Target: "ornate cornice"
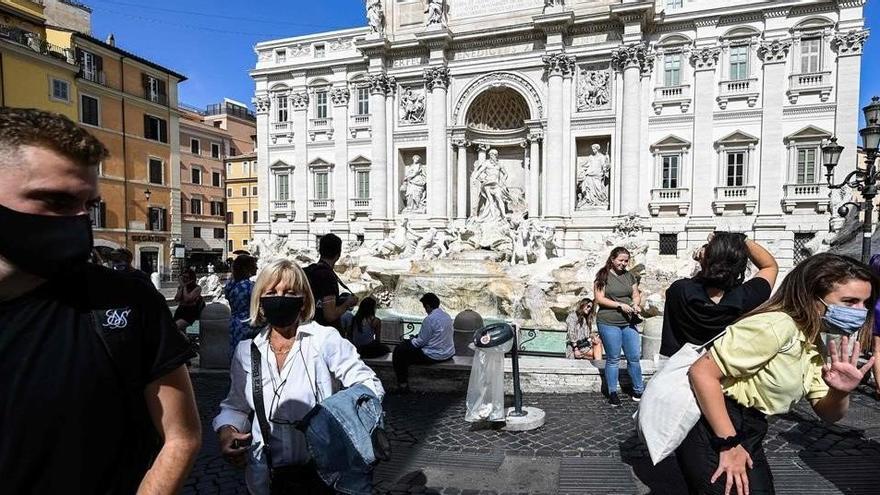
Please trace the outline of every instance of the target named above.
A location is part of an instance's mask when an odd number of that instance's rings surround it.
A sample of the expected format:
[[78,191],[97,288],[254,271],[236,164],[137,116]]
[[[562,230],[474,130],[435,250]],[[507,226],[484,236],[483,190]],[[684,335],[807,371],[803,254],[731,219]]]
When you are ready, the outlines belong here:
[[769,9],[764,11],[764,19],[774,18],[778,18],[787,17],[790,12],[790,7],[782,7],[780,8]]
[[831,40],[831,47],[836,50],[839,56],[854,56],[862,54],[864,45],[869,35],[868,30],[862,29],[857,29],[842,33],[836,33]]
[[635,44],[625,45],[613,50],[611,54],[611,63],[612,67],[619,71],[622,71],[629,68],[639,68],[640,70],[645,70],[646,59],[649,58],[646,45],[640,42]]
[[766,64],[771,63],[780,63],[785,62],[792,43],[790,39],[777,39],[770,41],[764,41],[760,42],[757,52],[758,55]]
[[545,55],[542,58],[546,70],[550,76],[558,76],[569,77],[574,73],[576,60],[575,57],[567,55],[564,53],[556,53]]
[[297,92],[291,94],[291,102],[294,110],[306,110],[308,107],[309,97],[307,92]]
[[449,72],[446,66],[427,67],[424,71],[424,81],[429,92],[436,88],[445,89],[449,86]]
[[267,114],[270,110],[270,98],[266,95],[257,95],[252,101],[254,105],[257,114]]
[[350,100],[350,91],[346,88],[336,88],[331,90],[330,95],[331,100],[334,106],[347,106]]
[[720,54],[721,50],[719,47],[706,47],[704,48],[694,48],[691,52],[690,59],[696,71],[715,70]]

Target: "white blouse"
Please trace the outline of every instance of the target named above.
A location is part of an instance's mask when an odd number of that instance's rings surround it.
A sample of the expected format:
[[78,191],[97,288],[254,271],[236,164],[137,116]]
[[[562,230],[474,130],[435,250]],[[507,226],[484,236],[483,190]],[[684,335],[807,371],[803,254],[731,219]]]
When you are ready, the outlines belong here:
[[[292,423],[303,418],[316,405],[316,398],[321,401],[331,396],[339,388],[334,386],[334,381],[346,388],[359,384],[367,386],[381,399],[385,393],[381,383],[373,371],[361,361],[353,345],[341,337],[335,329],[312,322],[298,327],[296,339],[279,373],[274,352],[269,349],[267,337],[268,329],[264,330],[253,339],[261,353],[263,394],[264,405],[270,429],[273,464],[277,466],[307,464],[310,459],[304,435]],[[230,368],[231,386],[228,395],[220,404],[220,412],[212,423],[215,431],[226,425],[234,426],[239,432],[251,432],[253,438],[246,475],[247,484],[251,493],[258,494],[268,493],[268,472],[262,452],[265,447],[258,420],[250,421],[249,416],[253,410],[251,367],[251,339],[238,343]]]

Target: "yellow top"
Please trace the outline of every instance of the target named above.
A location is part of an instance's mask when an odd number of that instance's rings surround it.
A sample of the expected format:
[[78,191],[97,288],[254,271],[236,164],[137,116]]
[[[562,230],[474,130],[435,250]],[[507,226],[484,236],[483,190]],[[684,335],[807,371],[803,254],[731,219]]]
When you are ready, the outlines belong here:
[[819,347],[809,342],[791,317],[781,311],[748,317],[728,327],[726,334],[715,342],[710,352],[723,374],[722,387],[725,394],[743,405],[755,408],[768,415],[785,413],[804,396],[813,403],[824,397],[830,389],[822,378],[821,370],[824,360]]

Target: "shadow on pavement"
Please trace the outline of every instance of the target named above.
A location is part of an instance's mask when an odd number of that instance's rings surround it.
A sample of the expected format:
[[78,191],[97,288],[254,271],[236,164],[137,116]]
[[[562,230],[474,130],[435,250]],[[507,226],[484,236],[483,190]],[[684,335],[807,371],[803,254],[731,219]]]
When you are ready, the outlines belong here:
[[641,483],[649,488],[651,495],[679,495],[687,493],[687,488],[683,477],[674,456],[668,457],[655,466],[650,459],[645,446],[635,432],[619,444],[619,450],[622,461],[631,467],[635,476]]

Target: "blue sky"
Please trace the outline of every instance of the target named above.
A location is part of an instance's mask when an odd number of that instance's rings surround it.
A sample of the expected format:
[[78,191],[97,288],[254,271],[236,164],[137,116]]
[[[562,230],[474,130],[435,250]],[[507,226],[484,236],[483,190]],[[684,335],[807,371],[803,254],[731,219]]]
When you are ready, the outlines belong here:
[[[149,0],[85,0],[92,9],[93,36],[103,39],[110,33],[114,33],[118,46],[182,73],[190,78],[180,86],[180,101],[200,107],[229,97],[249,104],[253,94],[253,84],[247,73],[255,63],[254,44],[265,40],[364,25],[364,0]],[[866,5],[866,21],[873,34],[869,39],[863,59],[861,78],[861,104],[866,104],[872,95],[880,94],[880,1],[875,0]]]

